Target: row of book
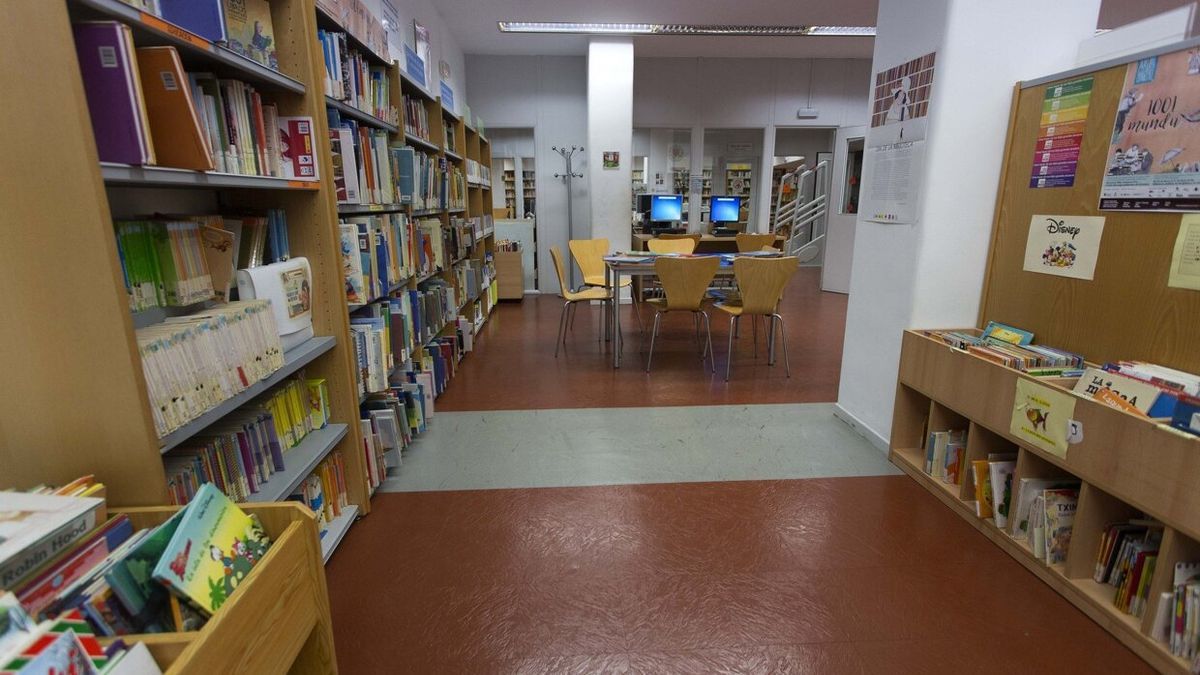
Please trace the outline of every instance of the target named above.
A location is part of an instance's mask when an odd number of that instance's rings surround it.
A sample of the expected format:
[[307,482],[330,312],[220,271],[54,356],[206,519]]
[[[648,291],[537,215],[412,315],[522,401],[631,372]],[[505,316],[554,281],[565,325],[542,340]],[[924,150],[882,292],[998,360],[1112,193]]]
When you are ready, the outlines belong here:
[[363,0],[317,0],[316,5],[336,22],[338,26],[345,30],[366,46],[381,60],[386,63],[391,63],[387,37],[388,31]]
[[266,0],[122,0],[129,4],[209,41],[274,70],[279,69],[270,3]]
[[457,137],[455,133],[455,126],[448,120],[442,119],[444,146],[445,151],[452,153],[459,154],[457,143]]
[[155,428],[161,438],[282,367],[284,354],[270,300],[252,300],[235,302],[185,316],[168,318],[165,322],[137,330],[136,335]]
[[1172,427],[1191,434],[1200,435],[1200,397],[1200,376],[1141,361],[1119,361],[1106,364],[1101,368],[1088,368],[1076,383],[1073,391],[1081,396],[1090,398],[1138,416],[1167,421]]
[[390,101],[390,78],[386,68],[379,66],[371,66],[365,55],[358,50],[348,46],[346,32],[318,30],[318,35],[324,58],[324,87],[326,95],[371,115],[394,126],[399,124],[399,111]]
[[324,459],[288,498],[288,500],[300,502],[312,510],[316,517],[321,536],[324,537],[329,524],[349,507],[349,499],[346,463],[341,451],[334,451]]
[[195,215],[166,218],[158,217],[115,221],[116,239],[125,287],[131,310],[136,312],[156,307],[181,307],[212,299],[228,301],[235,271],[290,259],[290,249],[285,211],[271,208],[264,215],[252,214],[231,216]]
[[460,167],[454,165],[450,165],[446,174],[446,180],[444,193],[445,199],[441,208],[454,209],[465,209],[467,204],[467,184],[466,175]]
[[466,161],[466,173],[468,183],[472,185],[481,185],[489,188],[491,184],[491,168],[475,160],[468,158]]
[[403,100],[405,133],[424,140],[432,142],[431,129],[429,125],[428,113],[423,100],[415,97],[404,96]]
[[175,47],[135,47],[130,27],[116,21],[95,21],[74,24],[75,42],[100,161],[314,181],[318,179],[311,117],[285,117],[253,87],[237,79],[218,78],[209,72],[186,73]]
[[163,460],[172,504],[183,505],[188,504],[204,484],[213,483],[234,501],[245,501],[268,485],[273,475],[287,469],[289,450],[296,447],[314,430],[324,428],[330,418],[328,389],[323,379],[306,379],[301,374],[255,400],[182,446],[171,451]]
[[[1030,342],[1008,342],[1010,334],[992,330],[990,325],[981,336],[959,331],[945,331],[937,330],[927,331],[927,335],[986,360],[1038,376],[1053,376],[1058,377],[1077,376],[1084,365],[1083,356],[1068,351],[1043,345],[1035,345]],[[1028,339],[1032,340],[1032,334],[1028,334]],[[1019,339],[1027,339],[1022,334]]]
[[1115,588],[1113,605],[1123,612],[1138,617],[1143,617],[1148,604],[1151,580],[1153,576],[1163,535],[1163,526],[1153,521],[1142,519],[1135,519],[1122,523],[1114,523],[1106,526],[1099,544],[1093,578],[1096,582],[1107,584]]
[[522,246],[520,240],[513,240],[503,239],[496,242],[495,247],[497,251],[512,252],[518,252],[522,250]]
[[405,279],[412,277],[421,266],[420,261],[425,254],[415,246],[421,240],[412,221],[404,214],[393,213],[347,218],[339,224],[340,240],[347,304],[360,305],[384,295]]
[[[39,621],[55,618],[85,623],[98,636],[198,630],[233,594],[272,544],[257,519],[247,515],[213,484],[205,484],[189,504],[160,526],[137,530],[125,514],[108,519],[104,498],[40,493],[0,492],[0,512],[26,514],[6,525],[6,538],[0,546],[0,570],[5,570],[2,586],[12,592],[23,611]],[[72,486],[95,484],[91,476],[78,479]]]

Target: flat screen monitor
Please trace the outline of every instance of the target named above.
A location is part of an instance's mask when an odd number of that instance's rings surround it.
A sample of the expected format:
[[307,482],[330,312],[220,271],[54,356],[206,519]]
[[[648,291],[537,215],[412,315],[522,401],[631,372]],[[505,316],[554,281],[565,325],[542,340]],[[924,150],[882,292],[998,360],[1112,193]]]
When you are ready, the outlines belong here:
[[713,196],[711,199],[711,209],[710,220],[714,223],[736,223],[740,221],[740,217],[741,197],[736,197]]
[[683,199],[682,195],[677,194],[675,195],[651,195],[650,221],[655,222],[676,222],[682,220],[682,209]]

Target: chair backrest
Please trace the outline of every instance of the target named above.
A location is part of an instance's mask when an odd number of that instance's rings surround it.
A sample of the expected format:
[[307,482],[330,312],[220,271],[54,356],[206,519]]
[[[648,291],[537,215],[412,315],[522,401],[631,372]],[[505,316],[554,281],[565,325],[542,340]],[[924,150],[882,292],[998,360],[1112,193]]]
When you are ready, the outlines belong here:
[[655,271],[664,290],[668,310],[694,311],[699,310],[709,286],[718,270],[720,262],[718,256],[689,258],[671,258],[663,257],[655,260]]
[[755,234],[737,233],[735,237],[737,249],[740,253],[759,251],[764,247],[773,246],[776,240],[776,234]]
[[602,258],[609,253],[609,240],[605,238],[569,240],[569,249],[575,261],[584,277],[601,276],[605,274],[605,265]]
[[698,243],[702,238],[703,235],[699,233],[664,233],[657,235],[657,238],[667,240],[692,239]]
[[646,244],[650,252],[662,254],[673,253],[690,254],[694,252],[697,240],[692,238],[664,239],[650,239]]
[[735,257],[733,263],[734,271],[741,296],[742,312],[749,315],[768,315],[774,313],[787,283],[797,270],[799,261],[797,257],[761,258]]
[[570,291],[564,271],[561,250],[556,246],[550,246],[550,252],[558,279],[560,286],[560,295],[565,298]]

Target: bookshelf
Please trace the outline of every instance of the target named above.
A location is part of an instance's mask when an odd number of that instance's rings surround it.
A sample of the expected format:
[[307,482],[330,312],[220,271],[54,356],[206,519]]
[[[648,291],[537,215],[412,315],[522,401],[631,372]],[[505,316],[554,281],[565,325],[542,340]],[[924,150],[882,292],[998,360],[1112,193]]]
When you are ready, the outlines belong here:
[[[256,672],[332,673],[337,671],[327,587],[323,568],[322,545],[318,543],[316,522],[310,511],[294,504],[259,504],[242,506],[246,512],[258,516],[273,543],[269,551],[242,582],[230,598],[198,632],[164,633],[124,637],[127,642],[144,641],[165,674]],[[166,521],[178,507],[142,507],[115,510],[128,514],[135,528],[153,527]]]
[[[31,279],[39,279],[36,297],[8,293],[1,306],[6,316],[0,367],[20,385],[0,393],[0,426],[6,430],[0,445],[0,488],[63,481],[92,472],[108,486],[108,500],[120,508],[165,503],[169,500],[162,455],[222,420],[276,383],[302,368],[308,377],[324,379],[329,389],[331,421],[284,454],[287,471],[276,473],[254,500],[282,499],[330,452],[339,450],[346,460],[349,498],[361,514],[369,511],[343,291],[333,191],[328,183],[99,162],[71,28],[71,20],[112,19],[131,25],[135,46],[170,45],[178,49],[186,71],[209,71],[259,85],[283,115],[312,117],[314,142],[328,153],[324,99],[317,73],[324,64],[312,38],[316,31],[312,0],[273,0],[271,7],[280,71],[275,72],[148,14],[111,0],[58,0],[19,4],[0,31],[9,46],[39,57],[38,68],[5,68],[0,75],[3,86],[26,92],[25,105],[6,107],[1,116],[15,134],[13,151],[30,162],[5,164],[0,175],[0,193],[14,218],[39,225],[4,247],[2,277],[8,288],[29,288]],[[165,437],[156,435],[117,250],[113,220],[137,212],[217,213],[245,208],[280,208],[287,214],[291,254],[308,258],[312,271],[312,312],[315,337],[286,352],[285,367]],[[186,636],[176,660],[190,661],[195,643],[218,626],[238,623],[243,630],[261,618],[212,623],[199,636]],[[317,545],[315,527],[295,525],[296,550]],[[294,615],[311,625],[286,640],[310,635],[317,611],[310,607]],[[44,311],[45,301],[68,298],[69,314]],[[293,567],[297,582],[321,578]],[[47,129],[54,129],[55,143],[43,143]],[[243,656],[252,660],[264,657],[247,648]],[[323,579],[317,604],[326,607]],[[44,270],[71,270],[71,274],[46,274]],[[323,648],[328,659],[333,650],[328,640]],[[234,602],[251,603],[248,592]],[[273,534],[283,535],[282,519]]]
[[[1161,672],[1187,673],[1191,666],[1150,635],[1162,593],[1171,590],[1174,563],[1200,561],[1200,438],[1073,393],[1074,378],[1035,378],[955,349],[916,330],[903,334],[890,445],[890,460],[1001,548]],[[1092,364],[1122,359],[1143,360],[1190,372],[1200,371],[1200,353],[1195,348],[1194,317],[1200,315],[1200,294],[1167,286],[1167,271],[1181,213],[1098,210],[1100,186],[1106,168],[1118,100],[1123,92],[1126,64],[1120,62],[1016,84],[977,326],[993,319],[1034,332],[1036,342],[1080,353]],[[989,519],[979,519],[970,503],[975,488],[965,476],[961,486],[948,486],[924,473],[922,444],[928,430],[969,427],[966,460],[986,458],[992,452],[1017,453],[1013,486],[1023,478],[1076,478],[1082,482],[1065,564],[1045,565],[1027,545]],[[1142,515],[1162,523],[1164,531],[1143,617],[1131,616],[1113,607],[1114,587],[1092,579],[1103,526]],[[1089,109],[1073,186],[1050,189],[1030,187],[1031,166],[1047,88],[1088,75],[1093,78]],[[1104,237],[1093,281],[1023,272],[1024,248],[1034,214],[1104,215]],[[1010,432],[1015,387],[1024,379],[1074,399],[1073,419],[1082,425],[1083,438],[1061,457],[1024,442]],[[1180,50],[1181,44],[1156,49],[1142,57]]]
[[[725,177],[725,195],[742,197],[742,211],[739,215],[739,224],[744,225],[748,222],[749,208],[752,192],[752,180],[753,170],[752,165],[744,163],[731,163],[726,166]],[[706,197],[703,203],[707,206],[710,200]]]

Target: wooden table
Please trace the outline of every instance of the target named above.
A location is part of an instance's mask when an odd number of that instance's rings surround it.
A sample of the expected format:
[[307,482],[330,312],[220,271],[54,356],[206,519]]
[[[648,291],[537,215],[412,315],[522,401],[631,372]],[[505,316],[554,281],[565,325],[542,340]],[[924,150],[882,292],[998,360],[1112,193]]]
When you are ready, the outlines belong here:
[[[695,253],[737,253],[736,236],[720,237],[705,233],[697,244]],[[648,242],[657,237],[647,234],[633,234],[632,239],[632,247],[634,251],[648,251]],[[775,246],[782,249],[785,240],[784,236],[776,235]]]

